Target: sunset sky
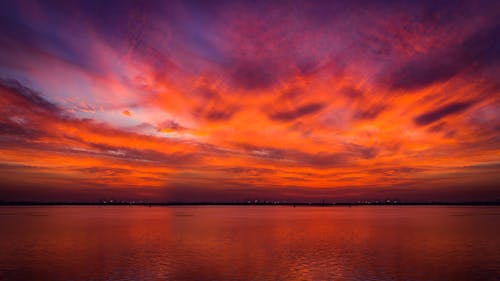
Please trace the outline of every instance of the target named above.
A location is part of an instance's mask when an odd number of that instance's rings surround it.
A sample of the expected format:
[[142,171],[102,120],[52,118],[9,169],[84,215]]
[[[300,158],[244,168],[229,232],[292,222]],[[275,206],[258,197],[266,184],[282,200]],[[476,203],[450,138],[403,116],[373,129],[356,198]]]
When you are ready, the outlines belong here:
[[86,1],[1,1],[0,13],[0,200],[73,201],[118,200],[179,201],[240,201],[244,200],[339,201],[396,199],[411,201],[492,201],[500,199],[500,3],[496,1],[303,1]]

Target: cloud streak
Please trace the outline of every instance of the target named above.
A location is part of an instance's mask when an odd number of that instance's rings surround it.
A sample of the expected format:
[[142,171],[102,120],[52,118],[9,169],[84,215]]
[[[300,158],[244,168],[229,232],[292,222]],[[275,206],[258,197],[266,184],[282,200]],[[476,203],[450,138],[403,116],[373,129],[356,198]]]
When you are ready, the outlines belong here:
[[447,116],[460,113],[464,111],[470,107],[475,103],[471,102],[458,102],[456,103],[449,104],[418,116],[415,119],[415,123],[420,126],[427,125],[431,123],[435,122]]

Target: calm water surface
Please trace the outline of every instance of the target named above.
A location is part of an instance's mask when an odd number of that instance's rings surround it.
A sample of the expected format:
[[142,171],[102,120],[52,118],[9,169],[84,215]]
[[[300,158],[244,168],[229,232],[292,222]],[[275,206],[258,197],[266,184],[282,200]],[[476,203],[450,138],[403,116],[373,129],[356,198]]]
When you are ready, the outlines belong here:
[[490,207],[267,207],[105,207],[0,207],[0,280],[500,280],[500,207]]

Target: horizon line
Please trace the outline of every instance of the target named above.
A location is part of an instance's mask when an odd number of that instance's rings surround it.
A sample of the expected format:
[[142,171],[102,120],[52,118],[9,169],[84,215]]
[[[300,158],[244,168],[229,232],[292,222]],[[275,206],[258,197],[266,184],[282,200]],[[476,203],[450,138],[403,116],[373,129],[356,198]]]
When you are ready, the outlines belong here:
[[104,202],[47,202],[25,201],[0,201],[0,206],[76,206],[80,205],[81,206],[427,206],[435,205],[452,206],[500,206],[500,200],[495,201],[479,201],[446,202],[377,202],[301,202],[276,202],[272,201],[264,202],[143,202],[126,201]]

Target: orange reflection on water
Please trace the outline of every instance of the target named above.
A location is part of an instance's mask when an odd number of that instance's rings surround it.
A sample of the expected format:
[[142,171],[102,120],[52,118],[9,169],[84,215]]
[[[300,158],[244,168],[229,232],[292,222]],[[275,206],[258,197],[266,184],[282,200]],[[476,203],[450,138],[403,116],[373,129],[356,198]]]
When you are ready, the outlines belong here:
[[0,208],[0,245],[3,250],[0,256],[0,277],[7,280],[21,279],[30,280],[155,280],[159,279],[182,280],[490,280],[499,273],[500,243],[496,236],[500,229],[500,225],[494,223],[500,214],[497,208],[438,207],[334,207],[328,208],[286,207],[30,207],[28,208]]

